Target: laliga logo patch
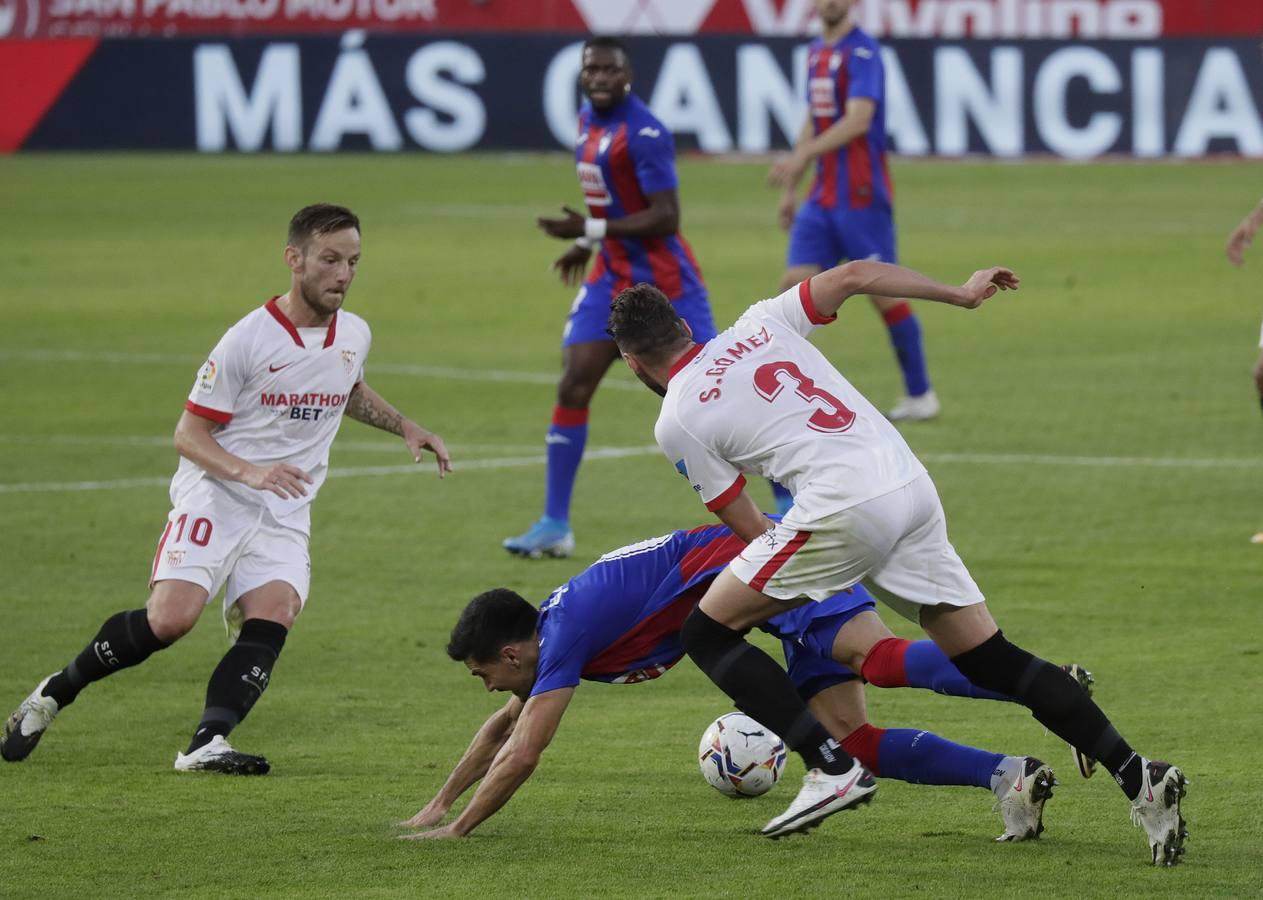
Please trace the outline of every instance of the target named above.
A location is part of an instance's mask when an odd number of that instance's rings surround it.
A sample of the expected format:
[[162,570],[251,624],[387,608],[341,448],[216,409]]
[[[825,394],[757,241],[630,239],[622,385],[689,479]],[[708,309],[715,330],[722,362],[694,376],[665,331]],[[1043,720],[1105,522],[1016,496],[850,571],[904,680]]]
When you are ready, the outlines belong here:
[[341,357],[347,374],[351,376],[354,372],[357,355],[355,351],[349,350],[341,350]]
[[203,393],[212,393],[217,376],[217,366],[214,360],[208,358],[199,372],[198,379],[198,389]]

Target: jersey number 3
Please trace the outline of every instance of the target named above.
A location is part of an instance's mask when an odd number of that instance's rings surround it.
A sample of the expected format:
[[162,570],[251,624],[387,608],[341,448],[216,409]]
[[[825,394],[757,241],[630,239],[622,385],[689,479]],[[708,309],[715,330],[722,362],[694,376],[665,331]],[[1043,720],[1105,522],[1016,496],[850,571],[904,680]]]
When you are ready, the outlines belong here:
[[812,379],[805,375],[795,363],[790,361],[780,361],[764,364],[757,369],[754,376],[754,387],[758,394],[770,403],[774,402],[788,384],[792,384],[798,397],[809,404],[819,402],[820,408],[815,408],[807,422],[808,428],[825,433],[838,433],[847,431],[854,423],[856,415],[836,397],[815,385]]

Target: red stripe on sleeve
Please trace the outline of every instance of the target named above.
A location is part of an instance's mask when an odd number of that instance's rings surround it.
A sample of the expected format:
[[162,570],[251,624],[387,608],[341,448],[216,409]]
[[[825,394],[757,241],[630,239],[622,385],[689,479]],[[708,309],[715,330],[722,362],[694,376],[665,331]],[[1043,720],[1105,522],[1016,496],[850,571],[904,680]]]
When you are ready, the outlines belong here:
[[811,278],[807,278],[799,284],[799,297],[806,315],[813,324],[824,325],[836,321],[837,315],[826,316],[821,313],[815,305],[812,297],[810,285]]
[[211,420],[220,424],[228,424],[233,417],[232,413],[216,410],[208,407],[204,407],[194,403],[191,400],[186,402],[184,409],[200,417]]
[[728,505],[736,499],[744,488],[746,482],[743,475],[739,475],[732,485],[715,498],[705,504],[709,511],[714,512],[723,508]]
[[750,587],[758,591],[762,591],[768,582],[789,560],[796,551],[807,542],[812,532],[799,531],[763,566],[749,583]]

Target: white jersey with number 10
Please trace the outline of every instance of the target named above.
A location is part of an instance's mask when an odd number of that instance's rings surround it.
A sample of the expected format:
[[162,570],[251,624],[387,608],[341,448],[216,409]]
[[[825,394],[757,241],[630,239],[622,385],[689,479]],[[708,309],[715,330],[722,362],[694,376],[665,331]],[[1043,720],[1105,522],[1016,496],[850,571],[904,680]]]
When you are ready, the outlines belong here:
[[812,331],[837,317],[822,318],[811,301],[809,280],[778,296],[752,305],[735,324],[704,345],[697,345],[673,367],[655,432],[659,446],[712,511],[722,508],[741,492],[745,474],[774,479],[790,490],[796,501],[790,515],[800,526],[904,486],[926,471],[889,421],[805,338]]
[[370,329],[362,317],[339,310],[326,327],[299,329],[286,317],[275,298],[230,327],[198,374],[185,409],[223,426],[213,435],[225,450],[260,466],[285,463],[301,468],[313,478],[305,497],[286,499],[236,483],[217,480],[191,461],[183,458],[170,487],[173,507],[198,503],[193,493],[222,491],[251,506],[265,505],[277,521],[306,532],[309,524],[309,506],[327,475],[330,446],[336,435],[350,392],[363,378],[364,365],[371,343]]

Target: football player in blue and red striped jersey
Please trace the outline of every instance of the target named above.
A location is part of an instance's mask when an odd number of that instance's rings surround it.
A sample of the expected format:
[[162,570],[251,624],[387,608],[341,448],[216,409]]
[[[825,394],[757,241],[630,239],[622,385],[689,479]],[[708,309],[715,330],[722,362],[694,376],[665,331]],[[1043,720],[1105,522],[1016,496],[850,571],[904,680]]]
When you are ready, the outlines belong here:
[[[783,188],[778,216],[782,227],[790,231],[787,265],[781,284],[782,291],[846,259],[897,262],[892,182],[888,171],[884,71],[879,43],[855,24],[851,12],[856,0],[815,0],[824,28],[822,36],[812,41],[808,51],[808,115],[790,155],[774,164],[768,182]],[[935,417],[940,405],[929,381],[918,320],[904,299],[874,296],[870,298],[884,319],[903,374],[905,394],[887,415],[893,420],[921,420]],[[803,174],[814,161],[816,174],[806,201],[797,209],[797,186]]]
[[[502,545],[512,553],[532,558],[569,555],[575,544],[569,521],[571,496],[586,443],[590,402],[603,376],[620,354],[605,329],[614,295],[640,281],[652,283],[668,297],[699,338],[706,341],[716,333],[701,272],[692,251],[679,229],[680,213],[672,134],[631,90],[632,71],[625,47],[617,39],[598,37],[585,42],[579,83],[587,99],[580,111],[575,156],[578,175],[587,208],[586,216],[566,206],[560,218],[540,218],[537,225],[550,236],[574,242],[553,264],[564,284],[582,285],[572,307],[562,337],[563,372],[547,438],[546,500],[543,516],[522,535],[506,539]],[[582,275],[598,243],[600,247],[594,267],[584,280]]]
[[[535,769],[581,680],[630,685],[659,678],[684,656],[679,630],[713,580],[747,545],[723,525],[711,525],[673,532],[612,551],[556,590],[538,609],[507,588],[484,592],[465,606],[446,651],[483,681],[488,690],[512,692],[513,698],[486,721],[436,796],[404,826],[430,829],[443,819],[457,799],[481,779],[482,783],[465,809],[446,826],[409,837],[440,838],[464,836],[503,806]],[[839,743],[876,774],[915,783],[975,786],[993,790],[1006,823],[1002,841],[1022,840],[1039,836],[1044,802],[1051,793],[1052,770],[1032,757],[1006,756],[956,744],[922,730],[877,728],[867,723],[861,678],[880,687],[921,687],[950,695],[999,700],[1009,698],[977,688],[964,678],[932,641],[908,641],[894,637],[874,611],[874,598],[859,585],[823,601],[790,609],[761,626],[780,640],[790,676],[797,690]]]

